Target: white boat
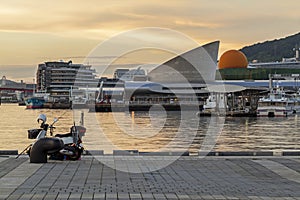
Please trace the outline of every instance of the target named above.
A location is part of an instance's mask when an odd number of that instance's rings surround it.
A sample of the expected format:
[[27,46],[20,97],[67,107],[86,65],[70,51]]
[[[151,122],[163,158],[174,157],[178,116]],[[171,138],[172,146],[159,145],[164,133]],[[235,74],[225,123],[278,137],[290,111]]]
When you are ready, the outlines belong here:
[[293,99],[295,102],[294,109],[295,113],[300,113],[300,91],[298,90],[297,92],[292,95]]
[[88,102],[89,102],[87,98],[81,97],[75,97],[74,99],[73,97],[72,103],[72,107],[73,109],[77,108],[81,109],[84,108],[88,108]]
[[257,116],[262,117],[285,117],[294,113],[295,113],[295,100],[290,95],[286,95],[284,91],[278,88],[273,88],[275,89],[271,89],[270,93],[265,97],[259,99],[258,104],[257,112]]
[[72,108],[74,109],[79,108],[77,109],[88,108],[89,104],[95,100],[92,99],[95,99],[95,92],[99,89],[97,88],[77,88],[75,89],[71,87],[70,93],[70,97],[69,98],[72,104]]
[[224,94],[218,93],[220,94],[215,93],[211,93],[208,97],[203,107],[204,110],[208,112],[212,112],[221,111],[219,110],[225,111],[227,108],[227,99],[226,94]]

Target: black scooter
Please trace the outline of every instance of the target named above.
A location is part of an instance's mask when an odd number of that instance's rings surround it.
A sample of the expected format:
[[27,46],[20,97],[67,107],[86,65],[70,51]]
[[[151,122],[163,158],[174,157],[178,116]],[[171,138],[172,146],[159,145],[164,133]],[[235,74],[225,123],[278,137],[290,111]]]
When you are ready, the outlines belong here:
[[41,122],[40,129],[32,129],[28,130],[28,139],[37,139],[34,143],[28,146],[27,151],[30,158],[31,163],[47,163],[47,155],[49,155],[49,159],[60,160],[76,160],[80,159],[84,149],[82,145],[82,138],[85,134],[86,130],[83,126],[76,126],[75,124],[70,128],[70,132],[65,134],[57,134],[53,137],[47,137],[47,132],[50,128],[50,136],[53,136],[54,130],[55,129],[54,124],[59,120],[55,118],[52,124],[46,124],[46,115],[40,114],[37,120],[39,124],[40,120]]

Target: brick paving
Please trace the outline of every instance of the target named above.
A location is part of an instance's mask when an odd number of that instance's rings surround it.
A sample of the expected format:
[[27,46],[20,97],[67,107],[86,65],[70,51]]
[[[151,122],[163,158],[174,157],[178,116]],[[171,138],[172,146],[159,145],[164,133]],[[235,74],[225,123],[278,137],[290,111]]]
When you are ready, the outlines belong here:
[[[97,199],[219,199],[300,199],[300,159],[293,157],[210,157],[201,158],[196,156],[187,156],[179,158],[169,165],[156,171],[144,171],[156,165],[160,165],[166,161],[171,160],[171,156],[106,156],[84,156],[78,161],[50,161],[44,164],[30,164],[28,158],[22,157],[17,159],[10,157],[0,159],[0,199]],[[134,171],[140,173],[132,173],[128,171]],[[123,171],[116,170],[121,168]]]

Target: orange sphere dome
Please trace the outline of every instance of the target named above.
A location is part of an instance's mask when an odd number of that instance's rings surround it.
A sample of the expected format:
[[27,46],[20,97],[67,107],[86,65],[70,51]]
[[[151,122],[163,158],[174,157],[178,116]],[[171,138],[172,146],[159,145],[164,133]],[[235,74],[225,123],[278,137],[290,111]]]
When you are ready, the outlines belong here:
[[219,69],[234,68],[247,68],[248,64],[248,61],[245,55],[241,51],[235,50],[229,50],[222,54],[222,55],[219,60],[218,67]]

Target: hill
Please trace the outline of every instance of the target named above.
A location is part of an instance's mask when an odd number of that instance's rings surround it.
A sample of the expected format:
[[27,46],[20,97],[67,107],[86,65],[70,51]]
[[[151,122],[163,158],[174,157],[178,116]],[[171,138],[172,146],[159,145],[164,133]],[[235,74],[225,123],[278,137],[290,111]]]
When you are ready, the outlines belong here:
[[284,38],[272,40],[273,41],[266,41],[262,43],[258,43],[250,46],[243,47],[243,48],[239,50],[242,51],[247,57],[249,62],[256,60],[259,62],[264,62],[281,61],[283,57],[284,58],[288,58],[295,57],[295,51],[293,50],[296,46],[300,47],[300,31],[299,33]]

